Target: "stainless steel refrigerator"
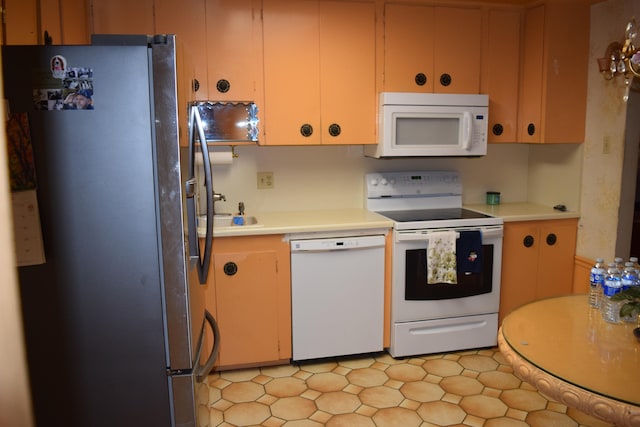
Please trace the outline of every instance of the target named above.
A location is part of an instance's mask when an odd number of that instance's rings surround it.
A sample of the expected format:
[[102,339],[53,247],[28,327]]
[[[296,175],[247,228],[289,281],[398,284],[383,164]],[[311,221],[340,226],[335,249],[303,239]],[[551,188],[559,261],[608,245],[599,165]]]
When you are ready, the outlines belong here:
[[[148,36],[94,37],[91,46],[3,46],[4,89],[10,116],[22,118],[24,138],[33,154],[33,190],[37,197],[43,260],[18,267],[31,390],[37,426],[196,426],[198,418],[207,422],[205,379],[215,359],[219,340],[214,318],[205,310],[204,287],[210,259],[213,221],[207,221],[207,241],[201,255],[196,233],[194,161],[198,116],[180,123],[179,114],[176,42],[174,35]],[[189,129],[191,148],[180,153],[179,129]],[[211,189],[211,171],[209,166],[204,184]],[[185,106],[193,95],[185,94]],[[206,142],[197,149],[206,152]],[[206,201],[212,213],[213,200]]]

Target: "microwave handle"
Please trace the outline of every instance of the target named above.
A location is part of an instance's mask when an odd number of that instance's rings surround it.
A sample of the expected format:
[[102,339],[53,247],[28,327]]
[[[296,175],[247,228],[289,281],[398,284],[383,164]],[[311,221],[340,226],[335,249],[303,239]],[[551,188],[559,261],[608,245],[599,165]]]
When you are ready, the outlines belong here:
[[462,148],[467,151],[470,150],[472,130],[472,118],[471,113],[467,112],[463,112],[463,121],[462,125],[463,127],[463,135]]

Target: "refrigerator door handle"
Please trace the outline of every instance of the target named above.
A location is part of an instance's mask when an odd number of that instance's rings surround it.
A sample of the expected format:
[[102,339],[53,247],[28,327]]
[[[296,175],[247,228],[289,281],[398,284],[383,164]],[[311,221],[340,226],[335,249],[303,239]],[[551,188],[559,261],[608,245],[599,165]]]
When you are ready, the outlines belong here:
[[[195,375],[198,382],[202,382],[209,374],[212,370],[218,355],[220,342],[220,335],[217,323],[209,311],[205,310],[205,320],[211,326],[213,333],[214,344],[211,352],[204,365],[199,365],[196,369]],[[203,332],[198,348],[198,356],[201,352],[204,338],[204,334]]]
[[[207,144],[201,118],[198,109],[192,106],[190,110],[189,143],[189,178],[186,182],[187,209],[190,256],[197,257],[197,265],[200,284],[206,284],[211,258],[213,235],[213,211],[214,207],[211,164],[208,160],[209,156]],[[195,166],[196,144],[196,132],[200,142],[201,152],[205,160],[203,163],[205,176],[206,198],[206,213],[207,217],[204,253],[201,254],[200,246],[198,242],[196,221],[197,215],[195,204]]]

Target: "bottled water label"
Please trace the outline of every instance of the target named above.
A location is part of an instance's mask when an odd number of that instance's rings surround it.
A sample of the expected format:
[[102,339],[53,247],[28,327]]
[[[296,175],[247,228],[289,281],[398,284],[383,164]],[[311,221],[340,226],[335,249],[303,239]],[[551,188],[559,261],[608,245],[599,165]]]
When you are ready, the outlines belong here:
[[621,291],[621,283],[618,281],[614,282],[605,282],[605,283],[603,287],[603,295],[607,297],[610,297]]

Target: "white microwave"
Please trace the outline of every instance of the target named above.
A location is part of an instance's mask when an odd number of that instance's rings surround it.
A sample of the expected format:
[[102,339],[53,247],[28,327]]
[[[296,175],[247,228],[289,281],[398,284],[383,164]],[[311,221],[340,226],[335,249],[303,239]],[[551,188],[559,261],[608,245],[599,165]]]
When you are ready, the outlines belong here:
[[488,115],[488,95],[480,94],[438,94],[382,92],[379,101],[378,145],[364,146],[365,155],[378,158],[391,157],[469,156],[485,156],[487,149]]

